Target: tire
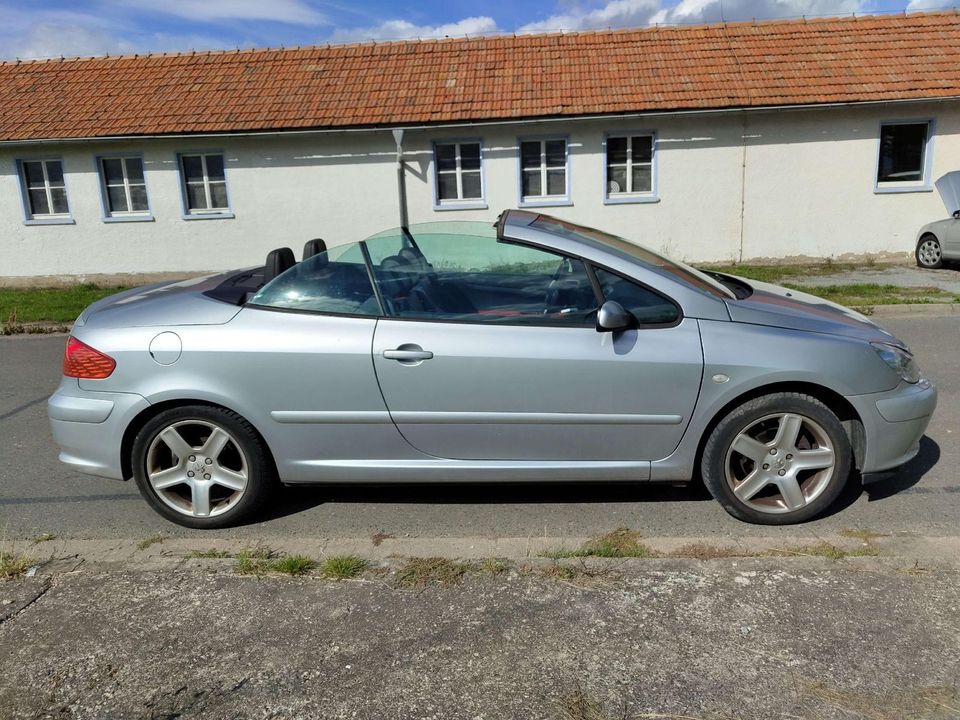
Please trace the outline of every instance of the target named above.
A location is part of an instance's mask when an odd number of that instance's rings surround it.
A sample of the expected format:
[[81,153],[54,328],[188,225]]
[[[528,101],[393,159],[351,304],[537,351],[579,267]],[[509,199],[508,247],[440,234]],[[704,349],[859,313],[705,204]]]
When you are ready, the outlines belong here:
[[149,420],[137,434],[132,447],[132,465],[136,483],[143,497],[154,510],[172,522],[189,528],[210,529],[229,527],[248,519],[264,505],[277,482],[273,462],[259,433],[242,417],[225,409],[202,405],[169,408]]
[[922,268],[929,269],[939,269],[943,267],[943,259],[942,248],[938,239],[933,234],[926,234],[919,239],[915,253],[917,265]]
[[748,401],[731,411],[716,425],[705,444],[701,465],[704,482],[711,494],[730,515],[746,522],[767,525],[783,525],[803,522],[819,515],[832,505],[849,479],[852,455],[849,439],[837,416],[816,398],[804,394],[783,392],[766,395]]

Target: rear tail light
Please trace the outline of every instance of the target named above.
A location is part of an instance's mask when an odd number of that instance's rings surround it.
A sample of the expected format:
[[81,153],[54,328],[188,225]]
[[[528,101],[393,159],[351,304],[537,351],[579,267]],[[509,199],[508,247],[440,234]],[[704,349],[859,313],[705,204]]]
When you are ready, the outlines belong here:
[[68,377],[73,377],[83,379],[104,379],[111,375],[116,366],[115,360],[71,336],[68,339],[65,350],[63,362],[63,374]]

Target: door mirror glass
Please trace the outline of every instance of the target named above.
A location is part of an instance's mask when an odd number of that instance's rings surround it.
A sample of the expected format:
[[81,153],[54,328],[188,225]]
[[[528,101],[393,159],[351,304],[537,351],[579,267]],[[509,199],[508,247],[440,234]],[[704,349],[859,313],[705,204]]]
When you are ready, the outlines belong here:
[[615,301],[605,301],[599,310],[597,316],[596,328],[598,332],[614,332],[626,330],[634,326],[634,317],[619,303]]

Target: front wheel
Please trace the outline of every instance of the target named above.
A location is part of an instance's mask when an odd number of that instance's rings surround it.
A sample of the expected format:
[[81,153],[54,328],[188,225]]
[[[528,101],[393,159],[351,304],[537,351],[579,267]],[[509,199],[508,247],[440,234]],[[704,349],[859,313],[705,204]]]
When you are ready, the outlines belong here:
[[846,432],[835,414],[816,398],[798,393],[775,393],[748,401],[725,416],[713,430],[704,448],[701,469],[705,484],[715,499],[733,516],[747,522],[770,525],[782,525],[806,521],[820,514],[834,502],[847,482],[851,466],[851,447]]
[[916,254],[916,260],[919,267],[930,269],[940,269],[943,265],[942,249],[938,239],[934,236],[929,234],[923,236],[917,245]]
[[236,524],[249,517],[262,506],[275,483],[273,465],[262,440],[254,428],[240,416],[225,409],[199,405],[173,408],[160,413],[145,424],[134,440],[132,456],[135,480],[142,495],[154,510],[175,523],[192,528],[221,528]]

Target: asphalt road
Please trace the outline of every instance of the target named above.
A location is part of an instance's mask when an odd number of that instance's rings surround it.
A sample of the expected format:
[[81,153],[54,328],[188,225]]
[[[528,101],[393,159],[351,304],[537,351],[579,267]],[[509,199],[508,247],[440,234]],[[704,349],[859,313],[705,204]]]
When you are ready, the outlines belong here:
[[[956,440],[960,427],[960,316],[889,318],[881,323],[912,345],[926,374],[940,387],[940,405],[918,456],[899,475],[864,492],[852,486],[831,515],[806,525],[775,530],[744,524],[732,519],[700,489],[642,485],[571,485],[302,488],[284,490],[259,523],[216,533],[229,538],[294,537],[359,538],[382,532],[399,537],[581,537],[628,525],[648,536],[729,537],[748,536],[808,536],[852,527],[939,537],[960,535],[960,483],[957,469],[960,453]],[[47,426],[45,401],[58,382],[64,336],[0,337],[0,540],[24,538],[48,532],[63,538],[139,538],[162,532],[171,536],[203,537],[203,533],[174,526],[147,509],[133,484],[84,476],[61,466]]]

